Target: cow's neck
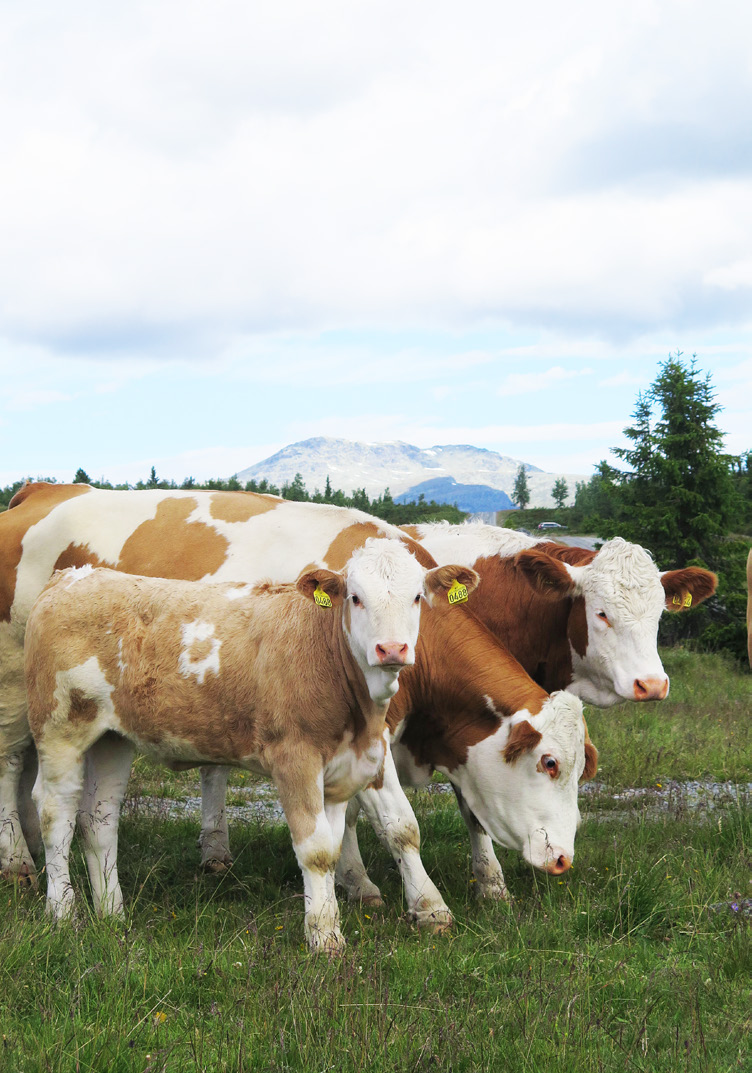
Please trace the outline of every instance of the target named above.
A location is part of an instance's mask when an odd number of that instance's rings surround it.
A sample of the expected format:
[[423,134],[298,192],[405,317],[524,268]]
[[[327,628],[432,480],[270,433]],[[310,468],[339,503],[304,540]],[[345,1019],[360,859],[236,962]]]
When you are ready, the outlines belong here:
[[512,559],[493,558],[479,560],[474,567],[481,577],[481,585],[470,595],[469,606],[490,630],[513,654],[528,674],[547,692],[568,687],[572,680],[572,663],[567,633],[572,600],[550,601],[537,595],[515,568]]

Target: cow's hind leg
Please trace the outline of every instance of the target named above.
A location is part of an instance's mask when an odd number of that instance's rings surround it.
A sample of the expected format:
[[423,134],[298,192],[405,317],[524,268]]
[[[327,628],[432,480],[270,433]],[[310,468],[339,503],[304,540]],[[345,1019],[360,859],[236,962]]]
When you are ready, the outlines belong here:
[[379,839],[392,855],[400,871],[404,885],[409,917],[418,924],[440,932],[453,924],[451,914],[436,886],[427,874],[420,855],[420,831],[412,808],[400,784],[390,749],[386,750],[383,785],[379,790],[369,788],[360,792],[358,798]]
[[121,805],[125,794],[135,749],[130,742],[116,734],[107,732],[86,753],[84,787],[79,814],[79,824],[83,837],[95,911],[100,915],[122,915],[123,903],[117,868],[118,830]]
[[0,865],[4,877],[16,880],[18,884],[36,886],[36,871],[33,859],[25,838],[19,810],[19,793],[23,772],[26,749],[25,745],[0,757]]
[[47,881],[47,912],[59,919],[70,914],[75,903],[69,875],[69,853],[82,791],[84,763],[80,749],[66,741],[55,741],[49,751],[40,748],[38,776],[33,791],[33,798],[38,810],[45,849]]
[[378,887],[373,883],[367,873],[360,851],[357,834],[357,820],[360,810],[360,804],[357,797],[351,799],[347,806],[345,827],[341,853],[336,868],[336,881],[347,893],[349,901],[358,902],[372,907],[383,905],[383,899]]
[[478,897],[497,900],[512,900],[505,883],[502,870],[494,851],[492,840],[468,805],[459,789],[453,786],[461,813],[468,830],[471,844],[473,874],[477,884]]
[[[303,876],[305,904],[305,934],[311,951],[333,954],[340,953],[346,944],[339,927],[339,912],[334,887],[334,870],[341,846],[345,820],[346,803],[325,806],[320,756],[303,769],[298,766],[273,773],[290,831],[295,852]],[[314,772],[317,759],[319,772]]]
[[36,747],[32,744],[27,747],[24,755],[23,768],[19,784],[18,799],[18,807],[23,833],[30,851],[35,858],[42,854],[43,846],[38,813],[32,799],[32,792],[38,771],[38,764]]
[[224,872],[233,864],[229,846],[229,835],[226,810],[226,799],[229,768],[219,766],[205,766],[200,769],[202,798],[202,824],[199,839],[202,866],[205,870],[215,872]]

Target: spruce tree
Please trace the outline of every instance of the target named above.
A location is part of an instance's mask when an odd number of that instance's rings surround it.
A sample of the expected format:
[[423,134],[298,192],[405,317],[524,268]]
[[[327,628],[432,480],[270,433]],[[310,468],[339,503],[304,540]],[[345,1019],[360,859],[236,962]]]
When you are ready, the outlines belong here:
[[526,472],[523,465],[520,465],[518,469],[513,490],[513,500],[521,510],[525,510],[530,501],[530,494],[528,486]]
[[552,489],[552,496],[558,508],[562,508],[565,504],[569,494],[569,490],[565,478],[558,478],[555,482]]

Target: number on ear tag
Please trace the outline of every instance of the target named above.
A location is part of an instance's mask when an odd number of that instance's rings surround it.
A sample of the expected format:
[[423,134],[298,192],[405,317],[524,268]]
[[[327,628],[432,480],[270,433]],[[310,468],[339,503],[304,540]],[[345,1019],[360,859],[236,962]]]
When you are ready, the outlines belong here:
[[680,596],[675,594],[672,598],[672,605],[677,606],[682,606],[682,599]]
[[314,591],[314,600],[317,605],[324,608],[332,608],[332,601],[328,594],[319,586]]
[[468,591],[466,586],[461,584],[456,578],[447,593],[449,603],[453,605],[454,604],[465,602],[468,600]]
[[683,603],[684,608],[690,608],[692,604],[692,594],[688,592],[685,596]]

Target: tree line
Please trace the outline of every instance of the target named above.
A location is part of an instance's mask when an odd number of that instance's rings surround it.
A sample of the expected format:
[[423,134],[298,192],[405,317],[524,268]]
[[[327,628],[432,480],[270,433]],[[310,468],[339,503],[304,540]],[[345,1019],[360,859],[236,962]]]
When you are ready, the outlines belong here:
[[[411,524],[444,520],[454,523],[461,523],[467,515],[454,505],[428,500],[421,493],[416,503],[396,504],[388,488],[379,496],[371,499],[364,488],[353,490],[350,495],[339,489],[333,489],[328,475],[323,493],[317,487],[311,494],[305,486],[301,473],[297,473],[291,482],[286,482],[279,487],[265,479],[248,481],[243,484],[234,476],[227,479],[211,479],[201,482],[192,477],[185,478],[180,485],[173,480],[159,479],[153,465],[146,481],[116,484],[105,480],[97,481],[92,479],[83,468],[78,468],[72,483],[85,483],[97,488],[121,490],[165,489],[186,490],[245,491],[276,495],[291,501],[324,503],[358,509],[396,525]],[[0,489],[0,511],[6,509],[12,498],[26,481],[20,480]],[[37,477],[36,479],[56,483],[55,478]]]
[[662,570],[698,564],[719,574],[717,595],[691,612],[661,617],[661,639],[665,643],[691,639],[702,648],[728,650],[740,659],[746,654],[746,559],[752,539],[752,449],[735,456],[724,450],[724,437],[715,420],[722,408],[717,402],[710,374],[700,370],[695,354],[687,361],[679,351],[660,364],[657,377],[647,390],[638,394],[631,422],[624,430],[629,445],[612,450],[625,465],[623,470],[601,460],[589,481],[577,483],[574,506],[561,514],[571,526],[606,539],[619,536],[647,547]]

